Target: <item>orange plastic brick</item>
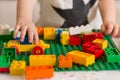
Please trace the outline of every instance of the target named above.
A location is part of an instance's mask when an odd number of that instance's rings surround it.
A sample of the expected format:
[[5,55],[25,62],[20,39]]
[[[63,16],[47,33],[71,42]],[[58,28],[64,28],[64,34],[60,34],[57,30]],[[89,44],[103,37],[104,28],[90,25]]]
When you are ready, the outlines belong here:
[[35,79],[42,78],[49,78],[53,77],[54,73],[54,70],[52,66],[27,66],[26,69],[25,73],[26,77],[27,80]]
[[59,67],[60,68],[72,68],[72,59],[70,55],[66,55],[66,56],[61,55],[58,57]]
[[43,28],[39,26],[40,27],[36,27],[37,29],[38,34],[39,36],[43,35]]

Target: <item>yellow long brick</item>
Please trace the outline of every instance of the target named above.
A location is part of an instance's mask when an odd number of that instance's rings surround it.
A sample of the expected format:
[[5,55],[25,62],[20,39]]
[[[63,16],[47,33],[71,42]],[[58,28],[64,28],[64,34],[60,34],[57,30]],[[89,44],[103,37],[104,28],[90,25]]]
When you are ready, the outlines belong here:
[[78,51],[76,50],[69,52],[66,54],[69,55],[72,57],[72,61],[77,64],[86,66],[91,65],[95,62],[95,56],[92,54],[87,53]]
[[29,58],[30,66],[43,66],[46,65],[44,66],[49,65],[55,66],[56,64],[56,56],[54,55],[30,55],[30,60]]

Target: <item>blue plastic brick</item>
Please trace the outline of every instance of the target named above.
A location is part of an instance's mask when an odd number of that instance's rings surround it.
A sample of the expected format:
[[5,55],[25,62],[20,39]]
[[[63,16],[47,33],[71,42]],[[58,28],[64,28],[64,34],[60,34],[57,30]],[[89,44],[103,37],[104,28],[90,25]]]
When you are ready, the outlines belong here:
[[57,30],[57,34],[55,38],[56,41],[60,42],[60,34],[62,31],[63,30],[59,29]]

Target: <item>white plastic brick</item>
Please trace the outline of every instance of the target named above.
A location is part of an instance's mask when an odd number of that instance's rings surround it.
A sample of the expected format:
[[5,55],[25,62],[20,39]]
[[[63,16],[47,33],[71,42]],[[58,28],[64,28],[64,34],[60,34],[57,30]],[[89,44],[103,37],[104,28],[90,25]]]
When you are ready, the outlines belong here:
[[5,24],[6,25],[0,25],[0,35],[9,35],[10,33],[10,29],[9,25]]
[[85,25],[81,25],[81,26],[70,27],[69,30],[70,35],[77,35],[81,33],[81,32],[85,32],[92,31],[92,27],[89,25],[83,26]]

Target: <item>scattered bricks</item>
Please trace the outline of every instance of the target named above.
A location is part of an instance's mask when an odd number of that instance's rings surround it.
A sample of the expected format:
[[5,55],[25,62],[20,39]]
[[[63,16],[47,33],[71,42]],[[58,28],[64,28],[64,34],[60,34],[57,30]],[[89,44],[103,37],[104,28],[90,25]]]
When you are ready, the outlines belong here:
[[79,46],[81,42],[81,38],[78,36],[70,36],[69,43],[69,45],[74,46],[74,45]]
[[58,58],[59,68],[72,68],[72,57],[69,55],[65,55],[67,56],[60,55]]

